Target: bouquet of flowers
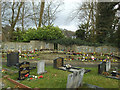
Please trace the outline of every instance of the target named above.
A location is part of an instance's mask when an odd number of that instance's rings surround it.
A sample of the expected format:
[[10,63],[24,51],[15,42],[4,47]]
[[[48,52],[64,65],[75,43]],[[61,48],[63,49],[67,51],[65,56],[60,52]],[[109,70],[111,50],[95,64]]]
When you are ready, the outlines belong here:
[[71,67],[70,63],[69,65],[68,63],[66,66],[66,69],[70,69]]

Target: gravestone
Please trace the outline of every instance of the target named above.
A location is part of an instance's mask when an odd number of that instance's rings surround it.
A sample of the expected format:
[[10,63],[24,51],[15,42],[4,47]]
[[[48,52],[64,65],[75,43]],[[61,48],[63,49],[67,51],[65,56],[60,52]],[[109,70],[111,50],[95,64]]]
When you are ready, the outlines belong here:
[[98,74],[102,74],[103,70],[104,72],[103,67],[103,63],[102,61],[99,65],[98,63]]
[[19,64],[19,76],[18,80],[23,80],[27,77],[24,76],[27,74],[29,75],[30,71],[30,63],[28,62],[23,62]]
[[45,70],[45,62],[43,61],[39,61],[37,64],[37,74],[42,74],[48,72],[46,71]]
[[64,63],[63,65],[64,61],[64,58],[60,57],[58,58],[57,58],[53,61],[54,63],[53,62],[53,67],[56,68],[63,67]]
[[49,47],[49,43],[46,43],[45,45],[45,49],[48,49]]
[[18,63],[19,63],[19,52],[10,52],[8,53],[7,54],[7,66],[12,66]]
[[81,85],[83,77],[85,70],[83,69],[78,70],[80,71],[75,71],[72,73],[68,75],[67,84],[66,83],[66,88],[77,88]]
[[110,60],[106,62],[106,71],[109,71],[111,68],[111,64]]
[[[102,72],[105,72],[109,70],[109,66],[108,68],[109,65],[105,63],[107,62],[101,62],[98,66],[98,74],[102,74]],[[107,65],[108,65],[108,66],[107,67]],[[107,69],[106,70],[106,68],[107,68]]]

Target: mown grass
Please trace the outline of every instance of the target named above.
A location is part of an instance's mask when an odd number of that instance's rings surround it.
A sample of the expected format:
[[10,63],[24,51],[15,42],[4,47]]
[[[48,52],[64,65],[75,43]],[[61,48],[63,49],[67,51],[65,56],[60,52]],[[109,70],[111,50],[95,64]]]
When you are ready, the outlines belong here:
[[[43,77],[42,79],[30,80],[30,81],[26,79],[26,80],[19,81],[19,82],[32,88],[66,88],[68,74],[70,74],[70,72],[60,70],[56,69],[55,69],[51,66],[46,66],[45,69],[48,72],[44,74],[43,73]],[[119,88],[118,81],[119,83],[119,80],[108,78],[106,78],[100,75],[98,75],[98,69],[96,67],[92,67],[90,68],[86,68],[84,69],[89,69],[92,71],[87,73],[88,74],[84,74],[83,81],[85,83],[86,83],[98,86],[104,88]],[[38,77],[37,73],[37,69],[34,69],[30,71],[30,75],[37,75]],[[14,75],[10,75],[10,79],[11,78],[15,80],[17,80],[18,76],[18,74],[12,74]],[[87,88],[87,87],[83,85],[82,89],[83,88]],[[8,69],[13,69],[12,66],[11,68]],[[5,67],[7,66],[2,66]],[[15,70],[16,70],[18,69],[14,69]]]
[[98,68],[85,68],[87,69],[91,69],[92,71],[86,74],[84,74],[83,81],[83,82],[94,85],[104,88],[119,88],[119,83],[120,85],[119,80],[108,78],[102,76],[98,74]]

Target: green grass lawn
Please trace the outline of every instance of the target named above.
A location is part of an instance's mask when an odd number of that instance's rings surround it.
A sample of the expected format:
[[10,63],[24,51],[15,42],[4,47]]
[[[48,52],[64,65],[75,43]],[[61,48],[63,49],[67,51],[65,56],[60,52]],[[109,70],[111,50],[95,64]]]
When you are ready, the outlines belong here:
[[84,74],[83,81],[83,82],[94,85],[104,88],[119,88],[119,80],[108,78],[106,78],[100,75],[98,75],[98,69],[96,68],[85,68],[87,69],[91,69],[92,71],[86,74]]
[[[68,74],[70,74],[70,72],[60,70],[56,69],[55,69],[51,66],[46,66],[45,69],[47,72],[48,73],[43,74],[43,78],[42,79],[30,80],[30,81],[26,79],[26,80],[19,81],[19,82],[32,88],[66,88],[66,86]],[[98,75],[97,69],[98,70],[97,68],[93,67],[91,68],[84,68],[87,69],[91,69],[91,72],[89,72],[86,74],[84,74],[83,81],[85,83],[86,83],[98,86],[104,88],[119,88],[118,82],[119,80],[112,79],[103,77],[104,76]],[[9,77],[15,80],[17,80],[18,76],[18,74],[11,74],[13,75],[9,75]],[[37,69],[34,69],[30,71],[30,74],[33,75],[37,75]],[[8,69],[16,70],[18,69],[14,69],[12,66],[11,68]],[[3,67],[7,68],[7,67],[3,65]],[[8,85],[10,86],[9,83]],[[84,85],[83,88],[85,87]]]

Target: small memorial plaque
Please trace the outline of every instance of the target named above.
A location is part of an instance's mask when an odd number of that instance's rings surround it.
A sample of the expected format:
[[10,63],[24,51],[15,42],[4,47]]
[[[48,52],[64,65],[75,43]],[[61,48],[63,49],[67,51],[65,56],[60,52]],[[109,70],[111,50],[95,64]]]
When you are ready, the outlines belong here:
[[29,62],[21,62],[23,63],[19,64],[19,76],[18,80],[24,80],[26,78],[25,75],[30,73],[30,68],[29,70],[30,64]]

